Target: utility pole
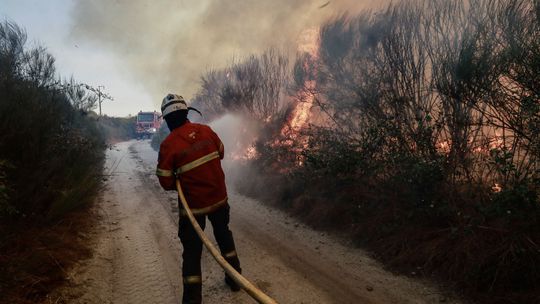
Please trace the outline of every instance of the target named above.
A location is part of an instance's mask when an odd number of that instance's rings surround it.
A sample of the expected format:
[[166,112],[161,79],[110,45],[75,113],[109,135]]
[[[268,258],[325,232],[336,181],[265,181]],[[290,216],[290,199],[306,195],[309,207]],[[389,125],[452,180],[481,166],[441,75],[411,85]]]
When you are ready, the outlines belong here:
[[[99,115],[101,118],[102,114],[102,102],[106,100],[114,101],[113,97],[102,91],[106,87],[102,85],[97,86],[97,88],[91,86],[87,84],[81,83],[75,85],[75,86],[79,87],[83,87],[87,90],[92,92],[97,95],[98,99],[99,111]],[[53,85],[57,86],[63,90],[67,90],[70,86],[70,84],[64,84],[59,81]]]
[[101,102],[102,104],[101,97],[101,88],[104,88],[104,86],[98,85],[98,90],[97,88],[98,95],[99,111],[99,116],[102,116],[102,111]]
[[[98,96],[99,112],[99,116],[102,116],[102,107],[101,105],[104,100],[109,100],[113,101],[114,100],[111,96],[107,94],[102,92],[102,88],[103,90],[105,87],[101,85],[98,85],[97,89],[90,90],[94,91]],[[103,96],[103,100],[102,98]]]

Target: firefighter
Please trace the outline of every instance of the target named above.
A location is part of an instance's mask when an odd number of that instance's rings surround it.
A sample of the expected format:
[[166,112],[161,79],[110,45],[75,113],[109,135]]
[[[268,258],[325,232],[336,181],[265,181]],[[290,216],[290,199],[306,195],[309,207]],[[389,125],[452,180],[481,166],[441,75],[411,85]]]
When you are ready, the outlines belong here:
[[[156,174],[162,187],[166,190],[175,190],[175,180],[179,179],[189,206],[202,229],[205,228],[207,216],[212,225],[215,237],[222,255],[237,271],[241,271],[240,264],[236,251],[232,233],[228,227],[230,208],[228,204],[224,175],[221,165],[221,160],[224,156],[224,147],[216,133],[208,126],[200,124],[192,123],[187,119],[188,111],[197,109],[188,107],[182,96],[174,94],[169,94],[163,100],[161,108],[163,116],[171,132],[161,144],[159,154]],[[182,269],[184,293],[182,303],[201,303],[202,299],[201,257],[202,249],[202,243],[191,224],[183,208],[180,208],[180,214],[178,235],[183,245],[183,258]],[[232,291],[239,291],[239,286],[225,273],[225,282]]]

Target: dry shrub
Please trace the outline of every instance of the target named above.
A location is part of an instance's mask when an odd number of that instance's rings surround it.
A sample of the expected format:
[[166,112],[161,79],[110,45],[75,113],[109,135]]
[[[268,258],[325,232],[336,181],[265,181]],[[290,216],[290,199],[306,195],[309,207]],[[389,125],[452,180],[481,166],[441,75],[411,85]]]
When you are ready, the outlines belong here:
[[[239,190],[287,209],[315,226],[347,231],[381,258],[397,268],[413,268],[453,285],[485,303],[538,303],[540,251],[540,166],[540,2],[527,0],[428,0],[422,1],[403,1],[378,12],[364,12],[357,16],[340,16],[321,26],[319,54],[299,54],[288,76],[281,76],[287,69],[279,56],[265,61],[263,56],[252,56],[221,71],[211,71],[203,77],[203,87],[195,100],[214,117],[230,110],[260,122],[262,131],[255,143],[257,157],[238,186]],[[306,102],[305,96],[314,96],[309,123],[299,129],[290,127],[295,105]],[[261,72],[266,61],[271,65],[269,76]]]
[[70,213],[85,206],[95,198],[101,179],[104,144],[104,138],[96,123],[96,119],[86,114],[85,97],[76,92],[79,102],[75,104],[73,99],[55,79],[54,58],[41,47],[27,49],[25,31],[11,22],[0,23],[0,134],[0,235],[0,303],[39,303],[53,287],[65,281],[69,267],[81,257],[87,256],[89,252],[78,232],[86,230],[89,220],[88,211],[75,215]]
[[77,110],[62,88],[58,87],[54,77],[54,60],[43,48],[27,49],[25,45],[27,35],[16,25],[5,21],[0,26],[0,112],[0,131],[3,135],[0,141],[0,158],[10,166],[3,168],[10,188],[8,203],[13,209],[11,216],[32,217],[39,221],[50,219],[85,202],[85,198],[95,191],[101,170],[104,142],[102,135],[93,119]]
[[18,304],[42,303],[54,288],[66,283],[70,268],[80,260],[90,256],[91,251],[88,247],[88,239],[83,232],[89,230],[95,221],[97,215],[86,209],[82,209],[65,216],[61,221],[37,227],[29,221],[19,221],[5,220],[0,223],[0,302]]
[[[335,228],[355,233],[357,241],[372,249],[374,253],[394,267],[405,269],[422,269],[422,273],[451,283],[484,303],[537,303],[539,294],[540,240],[540,175],[538,143],[540,139],[540,97],[538,93],[540,52],[540,2],[524,0],[498,1],[494,0],[444,1],[440,0],[395,4],[376,14],[369,12],[354,17],[340,16],[322,27],[319,57],[301,56],[295,65],[293,77],[299,90],[309,90],[322,118],[314,118],[311,125],[288,138],[274,130],[269,137],[260,137],[258,145],[258,174],[281,179],[283,186],[273,200],[316,226],[334,222]],[[306,79],[316,79],[317,87],[302,87]]]

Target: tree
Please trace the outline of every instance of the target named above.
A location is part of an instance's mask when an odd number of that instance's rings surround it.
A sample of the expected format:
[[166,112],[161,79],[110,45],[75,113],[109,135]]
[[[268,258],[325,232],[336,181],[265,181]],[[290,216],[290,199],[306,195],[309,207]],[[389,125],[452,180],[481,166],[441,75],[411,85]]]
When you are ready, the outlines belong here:
[[84,113],[88,112],[94,109],[97,104],[98,98],[93,92],[88,90],[88,86],[77,82],[76,82],[72,76],[69,81],[65,81],[62,86],[66,94],[74,108]]

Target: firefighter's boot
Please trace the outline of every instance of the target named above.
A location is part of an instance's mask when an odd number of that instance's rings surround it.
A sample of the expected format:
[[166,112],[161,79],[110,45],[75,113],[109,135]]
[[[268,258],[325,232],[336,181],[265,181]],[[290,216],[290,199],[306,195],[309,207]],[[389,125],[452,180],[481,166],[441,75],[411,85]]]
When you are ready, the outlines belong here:
[[226,273],[225,278],[225,282],[233,292],[237,292],[241,290],[240,286],[228,275]]
[[202,302],[202,282],[198,281],[199,282],[192,281],[194,282],[188,282],[184,281],[184,285],[182,304],[201,304]]
[[[241,273],[240,263],[238,258],[235,253],[235,255],[226,256],[225,258],[230,265],[236,270],[240,273]],[[241,290],[240,286],[227,274],[225,274],[225,282],[233,292],[237,292]]]

